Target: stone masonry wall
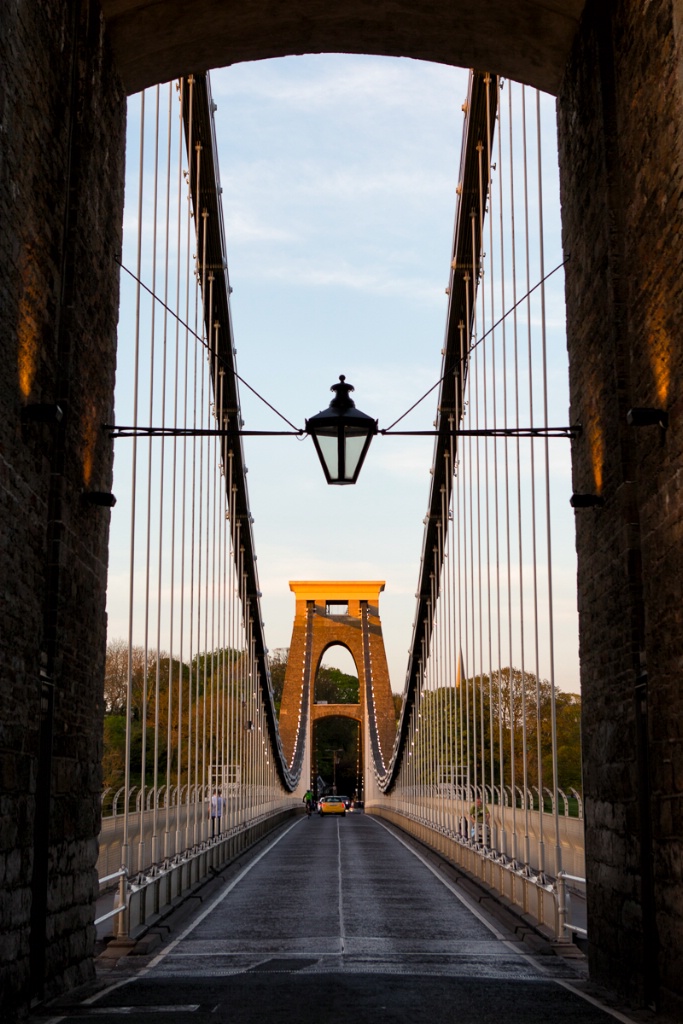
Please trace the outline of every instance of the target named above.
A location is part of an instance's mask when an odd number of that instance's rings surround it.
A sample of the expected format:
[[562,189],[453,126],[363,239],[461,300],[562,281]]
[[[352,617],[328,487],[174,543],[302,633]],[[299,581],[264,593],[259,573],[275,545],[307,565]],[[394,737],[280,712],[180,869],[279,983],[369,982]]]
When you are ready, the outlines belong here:
[[[3,0],[0,22],[0,512],[0,981],[4,1016],[34,995],[77,983],[90,974],[98,808],[108,511],[84,504],[82,490],[108,490],[111,480],[111,446],[99,427],[112,413],[118,272],[112,257],[120,247],[125,105],[97,5],[91,0]],[[683,233],[683,0],[588,0],[559,96],[564,245],[571,257],[566,274],[572,420],[584,424],[584,436],[574,444],[574,489],[601,493],[605,508],[577,512],[591,973],[595,981],[683,1013],[683,748],[682,643],[683,439],[681,426]],[[669,429],[627,427],[626,412],[633,406],[663,406],[669,413]],[[65,412],[61,424],[24,423],[22,408],[59,402]]]
[[[601,494],[605,508],[576,511],[583,716],[584,771],[591,977],[634,998],[680,1010],[683,1004],[683,614],[680,601],[683,576],[683,399],[683,310],[683,108],[680,0],[589,0],[558,100],[564,243],[570,257],[566,277],[572,422],[583,424],[584,434],[574,445],[574,490]],[[632,407],[659,407],[669,411],[669,428],[628,426],[625,415]]]
[[[78,983],[91,975],[100,783],[102,692],[106,635],[105,599],[109,510],[85,503],[81,491],[111,489],[112,445],[100,427],[112,416],[119,271],[112,257],[120,251],[122,221],[125,99],[111,62],[98,5],[57,0],[4,0],[0,22],[0,440],[0,998],[5,1020],[35,997]],[[61,405],[61,423],[24,422],[22,411],[38,403]]]

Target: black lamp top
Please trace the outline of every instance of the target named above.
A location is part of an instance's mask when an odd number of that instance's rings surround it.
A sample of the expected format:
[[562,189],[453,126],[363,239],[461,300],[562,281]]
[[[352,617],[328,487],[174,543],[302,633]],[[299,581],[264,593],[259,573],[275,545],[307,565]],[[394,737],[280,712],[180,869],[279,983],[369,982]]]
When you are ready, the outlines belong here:
[[355,390],[354,386],[346,383],[345,375],[339,375],[339,382],[331,386],[330,390],[335,392],[335,396],[330,403],[330,407],[341,412],[351,408],[355,408],[355,403],[350,397],[350,392]]

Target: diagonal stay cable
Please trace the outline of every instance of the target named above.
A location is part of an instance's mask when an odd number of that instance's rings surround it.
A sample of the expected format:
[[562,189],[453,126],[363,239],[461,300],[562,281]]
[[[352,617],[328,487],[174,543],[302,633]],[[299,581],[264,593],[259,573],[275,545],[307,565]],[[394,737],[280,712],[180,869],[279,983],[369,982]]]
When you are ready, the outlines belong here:
[[[508,310],[470,347],[468,355],[493,333],[496,329],[516,308],[558,271],[564,267],[570,259],[569,254],[564,260],[543,277]],[[453,365],[427,391],[388,427],[383,429],[380,433],[385,434],[389,432],[420,404],[440,385],[453,370]]]
[[229,363],[218,353],[213,352],[209,343],[196,332],[169,306],[133,272],[123,264],[118,257],[114,255],[115,262],[155,300],[160,303],[167,312],[214,356],[223,368],[231,370],[235,377],[272,411],[295,431],[299,434],[305,433],[281,413],[245,380],[239,374],[233,366]]

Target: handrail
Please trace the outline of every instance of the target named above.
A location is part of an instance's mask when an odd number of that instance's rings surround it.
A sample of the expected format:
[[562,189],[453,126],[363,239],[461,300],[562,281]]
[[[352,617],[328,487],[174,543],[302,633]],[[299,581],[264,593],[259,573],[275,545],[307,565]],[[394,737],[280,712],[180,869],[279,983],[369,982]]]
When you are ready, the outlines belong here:
[[119,906],[95,919],[93,923],[97,926],[105,921],[117,916],[126,911],[128,903],[126,897],[127,895],[125,883],[128,873],[126,868],[124,867],[115,872],[98,879],[98,884],[102,884],[117,879],[121,879],[120,893],[123,897]]
[[570,923],[566,920],[569,908],[567,901],[566,881],[574,881],[580,883],[586,884],[586,878],[580,876],[572,875],[560,869],[557,876],[558,929],[559,933],[558,937],[559,941],[566,940],[565,932],[570,932],[587,937],[588,934],[587,929]]
[[[570,911],[566,881],[585,882],[585,877],[569,874],[561,870],[555,878],[540,870],[510,859],[499,852],[483,844],[480,835],[463,834],[445,826],[437,826],[432,820],[403,810],[399,815],[441,838],[433,844],[421,834],[420,839],[430,845],[449,860],[456,863],[462,863],[466,870],[472,870],[467,862],[454,859],[448,852],[444,853],[441,836],[455,843],[460,850],[478,856],[481,864],[485,863],[506,874],[517,878],[527,892],[531,886],[538,892],[543,892],[553,899],[555,908],[555,918],[553,927],[556,943],[571,943],[571,938],[566,934],[572,932],[584,937],[588,935],[587,929],[567,921]],[[540,923],[544,923],[544,919],[533,912],[525,898],[522,902],[513,895],[512,902],[521,906]],[[511,894],[506,890],[497,889],[509,898]]]
[[98,879],[98,884],[102,884],[120,877],[127,875],[127,871],[124,867],[118,870],[118,871]]
[[557,877],[561,877],[567,880],[579,882],[585,884],[587,879],[584,877],[572,875],[560,870]]

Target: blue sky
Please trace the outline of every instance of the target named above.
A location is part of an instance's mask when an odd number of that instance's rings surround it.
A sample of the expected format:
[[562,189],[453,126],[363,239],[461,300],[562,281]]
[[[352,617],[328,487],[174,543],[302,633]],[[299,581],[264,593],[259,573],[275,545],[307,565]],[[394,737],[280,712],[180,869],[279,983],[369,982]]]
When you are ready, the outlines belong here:
[[[328,405],[330,387],[342,372],[354,386],[356,405],[387,427],[440,377],[463,116],[467,71],[409,60],[343,55],[323,55],[254,62],[211,72],[216,118],[238,372],[296,425]],[[309,439],[243,438],[268,648],[288,647],[294,609],[289,579],[386,579],[380,604],[393,690],[402,691],[411,632],[433,445],[432,438],[375,438],[356,487],[327,487]],[[567,448],[553,461],[553,475],[558,474],[558,530],[562,538],[555,568],[558,627],[558,683],[567,690],[578,687],[573,537]],[[552,340],[553,422],[567,422],[566,359],[563,337],[562,283],[560,274],[547,288]],[[110,636],[125,635],[124,569],[113,556],[109,604]],[[281,429],[281,422],[245,388],[240,389],[246,429]],[[407,429],[430,429],[435,415],[433,395],[401,425]],[[547,226],[549,268],[559,253],[559,210]],[[125,457],[117,451],[117,493],[123,494]],[[542,112],[552,133],[553,103],[547,98]],[[123,519],[113,524],[113,539],[126,537]],[[137,128],[134,97],[130,115],[131,141]],[[556,189],[553,161],[547,168],[549,190]],[[117,421],[124,421],[125,397],[117,399]],[[126,376],[127,356],[121,352],[119,379]]]

